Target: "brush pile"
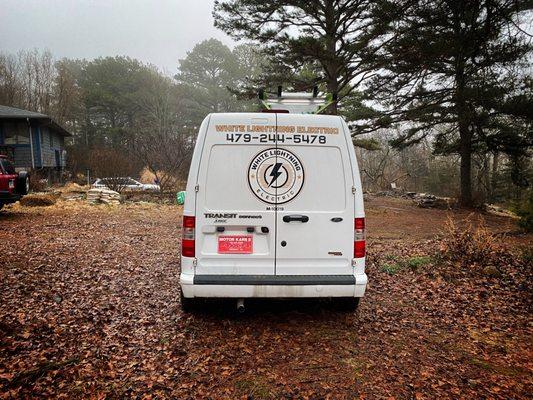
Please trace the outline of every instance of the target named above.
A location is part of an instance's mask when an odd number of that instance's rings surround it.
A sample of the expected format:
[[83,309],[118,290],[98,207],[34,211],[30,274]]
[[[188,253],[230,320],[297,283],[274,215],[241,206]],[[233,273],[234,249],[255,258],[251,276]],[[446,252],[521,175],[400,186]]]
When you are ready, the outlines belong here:
[[50,206],[55,204],[57,200],[57,196],[52,194],[44,193],[33,193],[35,194],[30,194],[23,197],[20,201],[20,205],[27,207],[43,207]]

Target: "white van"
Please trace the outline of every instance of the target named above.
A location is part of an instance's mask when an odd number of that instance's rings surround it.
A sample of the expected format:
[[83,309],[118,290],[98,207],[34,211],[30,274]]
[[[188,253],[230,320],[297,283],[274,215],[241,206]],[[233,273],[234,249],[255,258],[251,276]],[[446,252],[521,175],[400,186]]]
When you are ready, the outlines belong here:
[[197,298],[235,298],[242,311],[245,298],[337,298],[345,308],[354,309],[365,292],[368,277],[365,273],[365,226],[362,188],[354,150],[347,125],[340,116],[278,113],[223,113],[208,115],[201,125],[189,172],[184,209],[180,281],[182,306],[186,311],[194,305]]

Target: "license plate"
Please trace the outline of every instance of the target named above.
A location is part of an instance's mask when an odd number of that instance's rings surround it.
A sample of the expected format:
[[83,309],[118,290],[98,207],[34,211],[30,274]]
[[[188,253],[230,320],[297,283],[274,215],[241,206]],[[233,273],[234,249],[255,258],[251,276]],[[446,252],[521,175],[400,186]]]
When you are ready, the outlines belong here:
[[253,235],[223,235],[218,237],[218,253],[223,254],[251,254],[253,251]]

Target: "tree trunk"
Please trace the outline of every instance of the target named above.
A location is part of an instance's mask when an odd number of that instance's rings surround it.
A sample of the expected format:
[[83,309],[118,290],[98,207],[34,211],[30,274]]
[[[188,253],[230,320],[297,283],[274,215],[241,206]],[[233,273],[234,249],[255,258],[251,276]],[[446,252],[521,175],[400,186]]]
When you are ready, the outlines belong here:
[[490,199],[491,202],[494,202],[496,198],[497,187],[498,183],[498,179],[499,159],[499,152],[496,150],[493,154],[492,170],[491,175]]
[[464,96],[464,80],[463,71],[461,70],[458,74],[458,78],[456,81],[456,109],[458,121],[459,135],[459,154],[461,159],[460,166],[460,191],[459,204],[465,207],[470,207],[473,205],[472,192],[471,163],[472,165],[472,134],[470,126],[467,105]]
[[[331,81],[327,83],[328,92],[336,97],[338,93],[338,84],[336,80],[336,79],[333,81]],[[334,115],[338,115],[338,107],[337,100],[334,100],[332,104],[328,107],[328,114]]]
[[338,108],[337,99],[339,88],[339,67],[337,57],[337,42],[336,38],[337,28],[337,21],[336,17],[338,14],[336,11],[334,1],[326,1],[325,12],[325,27],[326,33],[325,37],[326,43],[326,53],[329,59],[324,65],[326,72],[328,93],[334,97],[333,103],[327,108],[327,113],[333,115],[338,115]]
[[459,153],[461,158],[460,167],[460,196],[459,201],[462,206],[466,207],[470,207],[473,205],[472,192],[471,171],[472,153],[472,147],[471,134],[468,126],[461,126],[465,124],[460,122],[460,147]]
[[490,155],[486,153],[483,156],[483,175],[484,197],[484,201],[489,203],[490,199],[491,190],[490,171]]
[[[459,54],[456,61],[455,84],[455,109],[457,118],[459,133],[459,154],[461,159],[460,166],[460,193],[459,202],[462,207],[469,207],[473,206],[472,193],[471,164],[472,164],[472,134],[470,124],[470,119],[468,105],[465,97],[466,81],[465,83],[464,60],[462,54]],[[459,33],[461,28],[457,27]]]

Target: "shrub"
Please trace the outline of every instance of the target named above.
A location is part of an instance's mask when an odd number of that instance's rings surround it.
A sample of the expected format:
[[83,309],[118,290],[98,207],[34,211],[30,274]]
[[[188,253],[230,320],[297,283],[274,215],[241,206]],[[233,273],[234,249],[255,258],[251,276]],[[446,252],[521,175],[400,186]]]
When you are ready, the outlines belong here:
[[45,179],[40,179],[38,176],[30,175],[30,188],[32,192],[41,192],[45,191],[48,187],[49,185],[47,180]]
[[481,217],[476,225],[472,221],[471,215],[460,226],[449,217],[445,227],[444,235],[441,241],[440,249],[443,257],[451,260],[458,261],[463,265],[497,265],[505,261],[509,258],[510,254],[502,243],[501,237],[497,238],[489,231]]
[[533,232],[533,190],[530,190],[528,194],[525,199],[520,202],[515,203],[513,207],[513,212],[519,217],[518,224],[521,228],[527,232]]

